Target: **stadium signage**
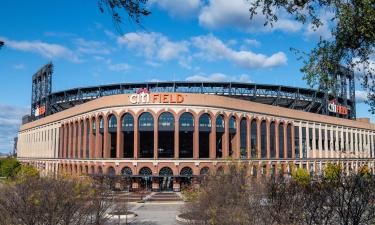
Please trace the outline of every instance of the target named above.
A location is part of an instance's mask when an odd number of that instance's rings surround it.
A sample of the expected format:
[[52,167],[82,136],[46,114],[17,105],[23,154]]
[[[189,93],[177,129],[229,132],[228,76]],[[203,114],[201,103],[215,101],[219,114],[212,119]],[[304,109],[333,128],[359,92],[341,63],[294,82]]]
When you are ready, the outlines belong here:
[[45,106],[37,106],[35,110],[35,114],[33,114],[37,117],[38,116],[44,115],[46,110],[45,111]]
[[150,93],[150,91],[145,88],[141,89],[143,88],[137,90],[135,94],[130,95],[129,98],[130,103],[135,104],[149,104],[162,103],[164,104],[183,103],[184,99],[183,95],[182,94],[172,93]]
[[346,115],[348,114],[348,110],[347,107],[341,106],[336,104],[336,100],[331,100],[333,101],[330,101],[328,105],[328,109],[330,112],[337,113],[342,115]]

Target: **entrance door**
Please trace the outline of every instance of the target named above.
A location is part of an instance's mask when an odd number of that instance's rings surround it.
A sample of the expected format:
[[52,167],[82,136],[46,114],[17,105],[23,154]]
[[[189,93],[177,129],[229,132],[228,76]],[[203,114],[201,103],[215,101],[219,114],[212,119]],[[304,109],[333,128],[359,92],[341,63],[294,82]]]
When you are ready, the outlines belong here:
[[159,178],[160,191],[172,191],[173,189],[173,177],[165,176],[167,177],[163,177]]

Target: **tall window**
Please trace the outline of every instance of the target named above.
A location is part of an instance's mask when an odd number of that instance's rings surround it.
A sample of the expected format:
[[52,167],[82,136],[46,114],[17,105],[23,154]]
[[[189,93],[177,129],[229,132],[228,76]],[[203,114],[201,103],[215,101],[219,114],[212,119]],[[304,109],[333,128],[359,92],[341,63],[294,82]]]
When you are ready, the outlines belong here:
[[258,158],[258,154],[257,137],[257,123],[256,119],[253,119],[251,122],[251,157],[254,158]]
[[234,149],[235,142],[236,130],[236,122],[235,117],[231,116],[233,117],[230,117],[229,122],[229,142],[230,140],[229,147],[229,156],[232,156]]
[[80,145],[81,143],[80,150],[80,157],[84,157],[83,153],[84,137],[84,122],[85,121],[81,120],[81,129],[80,133],[81,137],[81,140]]
[[292,158],[292,128],[291,124],[288,124],[287,129],[287,156],[288,158]]
[[245,118],[242,118],[240,122],[240,153],[241,159],[246,159],[247,157],[246,144],[247,146],[247,122]]
[[194,124],[194,118],[192,114],[188,112],[185,112],[180,116],[179,121],[179,131],[180,129],[179,138],[179,152],[180,158],[192,158],[193,156],[193,144]]
[[124,145],[123,146],[123,154],[124,158],[133,158],[134,156],[134,120],[133,116],[129,113],[126,113],[122,118],[122,136]]
[[223,144],[222,139],[223,141],[224,127],[224,119],[222,115],[218,115],[216,119],[216,157],[218,158],[222,158],[222,150]]
[[270,155],[271,159],[274,159],[276,156],[276,142],[275,137],[276,139],[275,134],[275,122],[272,121],[270,125]]
[[115,115],[110,115],[108,122],[108,130],[110,138],[110,158],[116,158],[116,154],[117,140],[117,119]]
[[206,113],[204,114],[202,114],[199,119],[199,158],[208,158],[209,156],[210,137],[211,127],[211,121],[210,116]]
[[294,139],[295,147],[295,154],[296,158],[300,158],[300,153],[299,138],[300,134],[299,136],[299,128],[300,127],[296,126],[294,128],[295,132],[294,130],[295,135]]
[[173,158],[174,154],[174,129],[175,125],[174,118],[173,114],[169,112],[164,112],[159,116],[158,121],[158,157],[163,158]]
[[302,127],[302,155],[303,153],[302,157],[304,158],[307,158],[307,147],[306,132],[306,127]]
[[90,124],[89,119],[86,119],[86,158],[89,158],[89,149],[90,145],[89,147],[90,139]]
[[75,142],[74,157],[75,158],[79,157],[78,156],[79,149],[78,146],[79,135],[78,122],[76,122],[75,125],[75,135],[76,137]]
[[267,135],[266,126],[266,122],[264,119],[261,123],[261,158],[265,159],[267,156]]
[[138,123],[139,129],[139,133],[140,153],[140,157],[143,158],[153,158],[154,156],[153,152],[154,144],[154,139],[153,134],[154,130],[153,129],[154,125],[154,121],[152,116],[149,112],[145,112],[140,115],[139,120],[139,125]]

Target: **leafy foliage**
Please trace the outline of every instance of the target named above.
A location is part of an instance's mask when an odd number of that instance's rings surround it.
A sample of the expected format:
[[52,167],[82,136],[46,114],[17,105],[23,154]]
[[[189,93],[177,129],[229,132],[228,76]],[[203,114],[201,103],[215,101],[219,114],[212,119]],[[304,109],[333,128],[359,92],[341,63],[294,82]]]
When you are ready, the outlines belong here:
[[302,23],[311,23],[315,29],[324,24],[320,18],[320,13],[332,14],[330,21],[332,38],[327,40],[320,39],[316,46],[308,53],[301,52],[296,50],[297,53],[301,53],[299,58],[303,60],[304,65],[301,69],[308,84],[313,87],[317,86],[321,89],[326,90],[332,89],[335,82],[335,78],[329,75],[336,74],[342,68],[341,65],[344,65],[350,69],[360,71],[359,78],[364,89],[368,94],[367,102],[370,106],[370,111],[375,114],[375,62],[371,60],[375,53],[375,0],[348,0],[344,1],[340,0],[256,0],[251,4],[250,13],[251,19],[260,11],[266,18],[265,25],[272,25],[278,20],[277,11],[280,9],[284,10],[298,21]]
[[297,182],[302,185],[306,185],[310,183],[310,176],[307,170],[303,168],[298,168],[292,172],[292,178]]
[[101,12],[104,13],[106,10],[111,16],[114,24],[118,32],[122,33],[121,30],[121,25],[124,19],[122,14],[124,14],[130,19],[134,22],[139,25],[141,24],[141,17],[148,16],[151,12],[146,9],[146,4],[149,0],[98,0],[98,5]]
[[327,180],[331,181],[335,181],[339,180],[339,179],[341,175],[342,170],[340,165],[336,164],[334,164],[328,163],[325,168],[324,171],[324,178]]
[[21,164],[14,158],[8,158],[1,160],[0,169],[0,176],[3,177],[13,177],[17,172],[20,168]]

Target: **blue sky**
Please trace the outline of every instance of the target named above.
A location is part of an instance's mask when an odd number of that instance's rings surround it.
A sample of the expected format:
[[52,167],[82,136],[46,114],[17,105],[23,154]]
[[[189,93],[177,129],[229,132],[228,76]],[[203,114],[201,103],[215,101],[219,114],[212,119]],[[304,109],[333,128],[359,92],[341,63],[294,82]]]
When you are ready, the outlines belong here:
[[[143,20],[143,28],[131,23],[126,23],[121,34],[114,28],[110,15],[100,13],[95,0],[87,0],[41,1],[3,1],[0,10],[0,38],[7,44],[0,52],[0,152],[7,152],[11,150],[12,140],[16,135],[21,116],[29,112],[31,89],[31,78],[34,72],[49,61],[53,62],[55,67],[53,78],[53,92],[76,87],[121,82],[131,82],[184,80],[193,81],[236,81],[286,85],[307,87],[299,70],[302,64],[290,50],[290,46],[308,52],[321,37],[330,39],[328,23],[314,32],[309,24],[301,25],[280,10],[280,21],[272,27],[263,27],[263,17],[257,16],[252,22],[248,18],[249,3],[245,0],[158,0],[150,0],[148,7],[153,13]],[[357,107],[358,117],[370,117],[374,122],[374,115],[368,114],[368,106],[360,102]],[[329,19],[330,12],[320,12],[323,21]],[[359,88],[357,93],[359,102],[363,101],[363,93]]]

